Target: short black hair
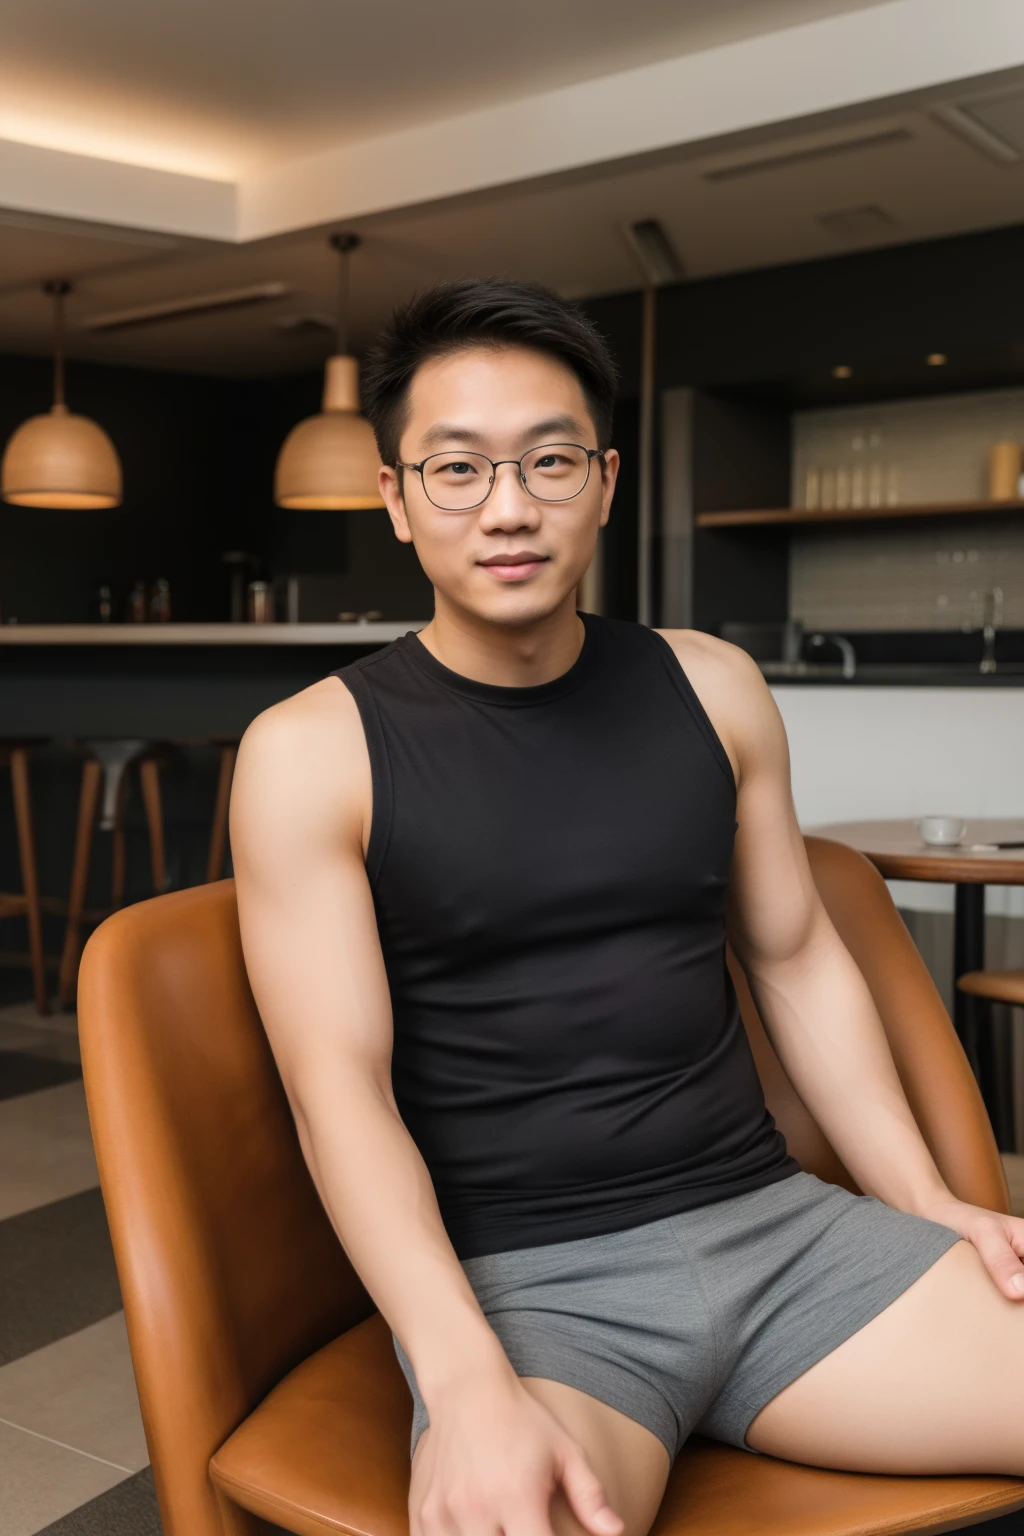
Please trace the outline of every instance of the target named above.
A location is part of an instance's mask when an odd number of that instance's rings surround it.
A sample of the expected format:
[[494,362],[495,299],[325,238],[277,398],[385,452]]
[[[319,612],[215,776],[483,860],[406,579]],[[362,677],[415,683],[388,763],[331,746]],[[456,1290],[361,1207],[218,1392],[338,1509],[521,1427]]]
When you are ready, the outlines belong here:
[[362,403],[384,464],[394,465],[399,456],[399,442],[405,423],[409,385],[416,371],[424,362],[477,344],[526,347],[556,358],[576,376],[585,395],[600,449],[609,447],[617,379],[615,365],[602,335],[581,309],[539,285],[496,278],[476,278],[437,284],[396,309],[391,320],[370,351],[363,369]]

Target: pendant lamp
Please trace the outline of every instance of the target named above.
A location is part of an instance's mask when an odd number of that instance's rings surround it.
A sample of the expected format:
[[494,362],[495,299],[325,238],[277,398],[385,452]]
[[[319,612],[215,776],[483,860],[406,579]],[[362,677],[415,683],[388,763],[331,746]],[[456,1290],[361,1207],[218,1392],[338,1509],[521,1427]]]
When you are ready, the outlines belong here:
[[69,412],[64,399],[64,352],[63,301],[71,286],[67,281],[45,283],[44,290],[54,300],[54,402],[49,413],[28,418],[11,436],[0,464],[0,494],[6,502],[21,506],[48,508],[98,509],[118,506],[122,498],[122,471],[117,452],[104,430],[90,419]]
[[378,508],[384,505],[378,489],[379,456],[370,424],[359,414],[358,361],[348,353],[348,270],[350,253],[360,243],[357,235],[334,235],[329,242],[341,257],[337,351],[326,362],[322,412],[299,423],[286,438],[278,457],[275,474],[275,502],[282,507],[299,510],[334,510]]

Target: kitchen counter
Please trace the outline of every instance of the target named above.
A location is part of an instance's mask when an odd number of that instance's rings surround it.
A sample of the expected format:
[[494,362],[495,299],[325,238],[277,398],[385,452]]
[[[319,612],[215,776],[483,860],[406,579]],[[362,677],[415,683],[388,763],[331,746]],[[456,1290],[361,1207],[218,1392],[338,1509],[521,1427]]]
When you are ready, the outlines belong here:
[[56,624],[8,624],[0,626],[0,645],[14,646],[55,645],[65,646],[238,645],[323,645],[364,646],[388,643],[424,626],[428,620],[420,619],[406,621],[331,623],[228,623]]
[[853,677],[844,678],[840,663],[794,663],[766,661],[759,663],[762,673],[770,683],[805,685],[823,684],[846,687],[867,686],[985,687],[1024,686],[1024,662],[998,662],[996,672],[982,674],[977,663],[860,662]]
[[306,624],[277,623],[0,625],[0,715],[4,734],[61,740],[100,737],[185,740],[221,735],[241,735],[251,720],[265,709],[427,622],[423,619],[389,622]]

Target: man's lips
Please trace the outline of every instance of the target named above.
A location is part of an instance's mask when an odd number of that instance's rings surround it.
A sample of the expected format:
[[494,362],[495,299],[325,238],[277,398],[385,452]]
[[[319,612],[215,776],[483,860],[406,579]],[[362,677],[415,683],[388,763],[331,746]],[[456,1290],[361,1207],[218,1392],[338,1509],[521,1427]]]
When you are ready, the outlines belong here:
[[531,551],[514,551],[494,555],[477,563],[502,580],[510,581],[523,579],[534,573],[549,558]]

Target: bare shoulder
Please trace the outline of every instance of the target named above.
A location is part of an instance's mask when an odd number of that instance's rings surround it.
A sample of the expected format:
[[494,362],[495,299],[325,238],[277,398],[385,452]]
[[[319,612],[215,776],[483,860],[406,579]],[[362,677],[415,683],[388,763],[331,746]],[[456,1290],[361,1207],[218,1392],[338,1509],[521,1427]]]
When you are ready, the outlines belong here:
[[717,637],[696,630],[667,629],[658,631],[672,648],[723,744],[735,771],[742,765],[748,769],[753,759],[773,749],[780,735],[784,746],[784,730],[772,695],[756,662],[742,649]]
[[326,677],[262,712],[250,723],[241,741],[232,792],[232,836],[261,832],[272,836],[277,829],[295,833],[304,828],[316,835],[331,829],[339,831],[361,828],[370,806],[370,769],[361,719],[352,694],[337,677]]

